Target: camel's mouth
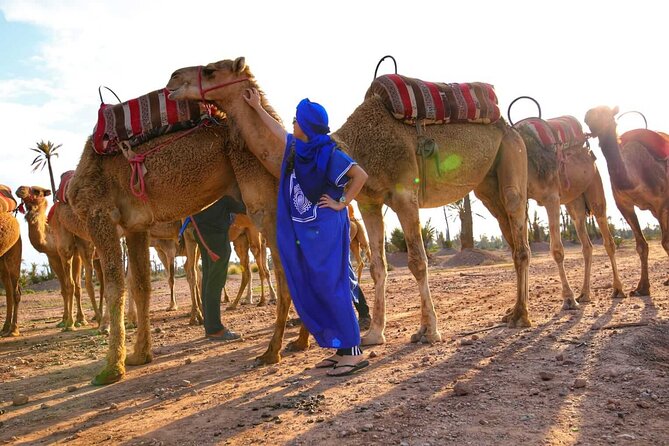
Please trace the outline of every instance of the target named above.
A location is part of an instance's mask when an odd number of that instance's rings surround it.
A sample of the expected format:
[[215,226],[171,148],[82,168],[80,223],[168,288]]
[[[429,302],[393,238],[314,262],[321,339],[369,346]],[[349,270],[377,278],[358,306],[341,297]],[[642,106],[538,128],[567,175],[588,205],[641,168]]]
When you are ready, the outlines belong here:
[[169,86],[167,87],[166,88],[168,92],[168,98],[172,100],[175,100],[180,99],[180,92],[185,88],[185,84],[176,88],[170,88]]

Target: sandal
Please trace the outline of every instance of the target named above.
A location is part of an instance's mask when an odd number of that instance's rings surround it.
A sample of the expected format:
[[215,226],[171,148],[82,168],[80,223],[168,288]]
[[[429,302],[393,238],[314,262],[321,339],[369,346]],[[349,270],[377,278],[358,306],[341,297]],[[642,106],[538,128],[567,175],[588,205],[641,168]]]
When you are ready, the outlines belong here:
[[368,366],[370,361],[364,360],[354,364],[334,365],[333,370],[346,368],[347,370],[341,373],[337,373],[327,372],[327,376],[337,377],[350,375]]
[[323,360],[315,365],[315,368],[330,368],[334,367],[338,364],[339,360],[333,359],[333,357],[328,358],[324,359]]

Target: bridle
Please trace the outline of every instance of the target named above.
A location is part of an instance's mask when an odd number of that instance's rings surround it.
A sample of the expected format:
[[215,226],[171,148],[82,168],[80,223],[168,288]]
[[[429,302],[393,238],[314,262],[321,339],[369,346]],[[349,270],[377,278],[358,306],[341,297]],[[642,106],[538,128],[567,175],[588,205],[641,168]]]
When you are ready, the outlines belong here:
[[206,102],[205,94],[211,91],[215,90],[237,83],[245,81],[249,79],[247,77],[224,83],[220,84],[204,89],[202,87],[202,72],[205,66],[198,66],[198,87],[200,92],[201,100]]

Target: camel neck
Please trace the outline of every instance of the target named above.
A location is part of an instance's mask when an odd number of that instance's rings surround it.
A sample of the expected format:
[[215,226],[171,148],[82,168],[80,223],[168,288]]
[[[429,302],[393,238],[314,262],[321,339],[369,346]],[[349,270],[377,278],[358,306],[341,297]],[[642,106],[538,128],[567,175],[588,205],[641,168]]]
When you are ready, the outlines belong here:
[[29,239],[33,247],[39,252],[44,253],[51,251],[48,241],[49,239],[48,235],[49,229],[46,220],[46,214],[43,207],[36,212],[28,215],[26,219],[28,224]]
[[631,186],[627,172],[627,170],[622,157],[620,148],[615,131],[613,131],[599,136],[599,144],[602,150],[603,155],[607,161],[607,167],[611,181],[617,188],[626,189],[630,188]]

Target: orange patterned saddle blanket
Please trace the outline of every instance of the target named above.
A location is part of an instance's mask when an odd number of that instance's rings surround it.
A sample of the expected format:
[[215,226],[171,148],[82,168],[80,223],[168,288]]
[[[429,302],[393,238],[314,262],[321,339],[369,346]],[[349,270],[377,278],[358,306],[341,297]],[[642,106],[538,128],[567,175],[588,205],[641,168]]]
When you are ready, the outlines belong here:
[[11,190],[8,186],[0,185],[0,212],[12,212],[16,209],[17,205],[16,201],[13,197]]
[[561,116],[563,117],[553,118],[546,120],[539,118],[526,118],[513,126],[523,133],[529,133],[533,137],[544,147],[552,150],[558,148],[565,149],[576,146],[583,146],[587,139],[580,123],[574,116]]

